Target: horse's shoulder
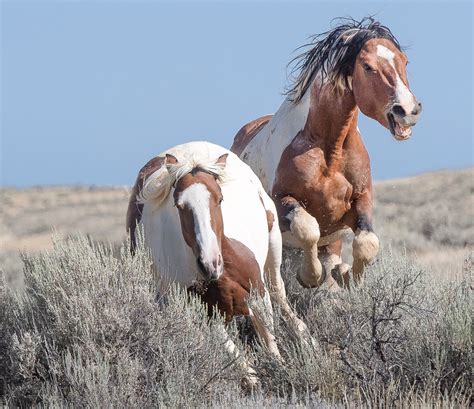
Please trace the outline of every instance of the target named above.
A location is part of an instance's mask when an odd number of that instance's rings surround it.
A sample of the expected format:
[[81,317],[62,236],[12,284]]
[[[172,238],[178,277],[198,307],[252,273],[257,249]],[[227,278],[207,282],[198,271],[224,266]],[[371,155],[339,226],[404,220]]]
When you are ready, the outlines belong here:
[[236,135],[232,146],[231,151],[238,155],[240,155],[248,144],[253,138],[271,119],[274,115],[266,115],[253,120],[246,124],[240,129]]
[[157,156],[148,161],[140,170],[130,196],[126,219],[126,228],[130,235],[132,248],[133,249],[135,248],[136,244],[135,230],[137,225],[141,219],[143,208],[143,204],[138,201],[138,197],[143,187],[145,180],[152,174],[162,166],[165,161],[165,157]]

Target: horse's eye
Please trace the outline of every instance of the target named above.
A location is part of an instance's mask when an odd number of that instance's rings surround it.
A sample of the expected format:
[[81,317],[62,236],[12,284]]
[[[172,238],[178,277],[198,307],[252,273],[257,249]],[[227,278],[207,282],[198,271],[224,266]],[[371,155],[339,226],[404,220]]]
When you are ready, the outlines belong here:
[[219,201],[219,205],[222,203],[223,199],[223,197],[220,197]]
[[364,70],[367,71],[374,71],[374,70],[369,64],[365,63],[363,65]]

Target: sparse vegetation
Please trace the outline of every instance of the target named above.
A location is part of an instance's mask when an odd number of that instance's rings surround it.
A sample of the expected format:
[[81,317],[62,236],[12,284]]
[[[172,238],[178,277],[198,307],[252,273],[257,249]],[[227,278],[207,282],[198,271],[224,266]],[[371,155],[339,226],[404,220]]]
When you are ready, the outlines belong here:
[[[27,406],[33,404],[87,406],[101,407],[198,406],[240,407],[244,406],[307,405],[322,407],[337,404],[379,406],[468,406],[471,392],[471,311],[470,265],[466,265],[462,280],[454,282],[437,281],[407,258],[395,256],[386,250],[369,270],[364,286],[332,295],[323,290],[303,290],[292,277],[299,259],[293,255],[286,258],[285,276],[291,301],[308,324],[316,342],[312,346],[297,338],[275,311],[277,340],[284,358],[282,363],[258,346],[241,345],[243,355],[252,363],[261,381],[260,388],[246,395],[240,387],[241,372],[235,361],[223,348],[222,321],[219,317],[209,320],[199,301],[176,289],[172,289],[166,298],[155,299],[149,258],[143,248],[132,258],[124,245],[116,256],[112,249],[83,237],[57,242],[50,253],[24,255],[25,289],[10,288],[2,275],[0,299],[0,390],[2,403],[12,406]],[[228,331],[238,344],[238,334],[234,326]]]
[[[241,349],[241,354],[253,365],[262,383],[250,394],[242,391],[240,366],[223,348],[223,324],[219,317],[209,320],[199,301],[176,289],[171,290],[167,298],[156,301],[147,253],[142,248],[135,258],[130,257],[124,239],[123,225],[128,193],[126,188],[35,188],[24,190],[2,189],[0,199],[0,365],[0,403],[9,406],[29,406],[33,404],[112,407],[189,406],[252,407],[297,405],[319,407],[335,406],[468,407],[471,399],[472,355],[472,250],[474,243],[473,169],[422,175],[404,180],[376,183],[375,228],[385,246],[361,287],[333,295],[323,290],[305,290],[297,284],[294,275],[301,261],[299,252],[285,252],[284,277],[291,303],[308,325],[316,342],[310,346],[295,335],[275,310],[275,332],[285,362],[280,362],[247,338],[232,325],[227,331]],[[53,224],[63,236],[75,235],[71,239],[57,240],[53,250],[49,244]],[[19,258],[17,248],[26,248],[31,252]],[[50,253],[36,252],[47,247]]]

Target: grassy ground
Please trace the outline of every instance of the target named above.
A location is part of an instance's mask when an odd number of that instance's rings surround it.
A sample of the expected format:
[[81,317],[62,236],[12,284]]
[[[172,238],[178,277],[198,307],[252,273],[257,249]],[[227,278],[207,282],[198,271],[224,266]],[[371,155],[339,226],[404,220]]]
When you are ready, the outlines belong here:
[[[284,362],[276,361],[273,356],[255,345],[240,344],[237,329],[231,326],[229,332],[241,349],[241,357],[252,364],[261,380],[259,386],[249,394],[240,387],[242,374],[234,358],[223,349],[222,321],[218,318],[208,321],[204,310],[196,300],[177,290],[171,290],[165,302],[157,303],[149,271],[150,259],[143,249],[133,259],[126,248],[115,245],[124,238],[123,224],[128,193],[126,188],[39,188],[24,190],[1,190],[1,231],[0,328],[0,402],[12,406],[28,406],[32,404],[114,407],[184,406],[251,407],[294,405],[321,407],[345,406],[468,407],[471,398],[472,354],[472,309],[473,169],[454,172],[443,172],[376,184],[375,226],[385,248],[368,272],[364,286],[332,295],[323,290],[303,290],[293,277],[300,262],[298,253],[286,253],[284,277],[291,302],[307,324],[315,340],[311,346],[293,333],[275,310],[275,331]],[[32,252],[24,257],[24,292],[11,287],[12,277],[19,277],[22,265],[17,252],[18,246]],[[74,239],[50,241],[51,224],[63,235],[89,234]],[[112,243],[104,248],[97,240]]]

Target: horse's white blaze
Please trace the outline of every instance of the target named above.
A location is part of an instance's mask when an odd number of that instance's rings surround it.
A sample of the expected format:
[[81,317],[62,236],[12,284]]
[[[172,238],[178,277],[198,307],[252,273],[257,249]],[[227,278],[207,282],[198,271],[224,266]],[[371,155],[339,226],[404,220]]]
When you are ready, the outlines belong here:
[[203,264],[210,267],[217,261],[220,256],[220,251],[216,235],[212,227],[209,203],[210,197],[210,193],[205,185],[201,183],[196,183],[183,190],[177,201],[177,205],[189,208],[193,215],[196,242]]
[[396,69],[394,61],[395,55],[391,50],[384,46],[379,44],[377,47],[377,55],[381,58],[383,58],[387,60],[396,72],[396,93],[395,102],[401,105],[408,114],[412,112],[415,107],[416,101],[414,96],[407,87],[401,79]]
[[294,138],[305,126],[309,112],[311,88],[310,86],[300,102],[295,105],[288,98],[285,100],[269,122],[252,140],[240,155],[245,161],[259,177],[266,191],[270,194],[272,189],[280,159],[284,151]]
[[409,114],[415,109],[416,101],[414,96],[403,82],[397,73],[396,84],[396,99],[398,103],[402,106],[407,114]]

